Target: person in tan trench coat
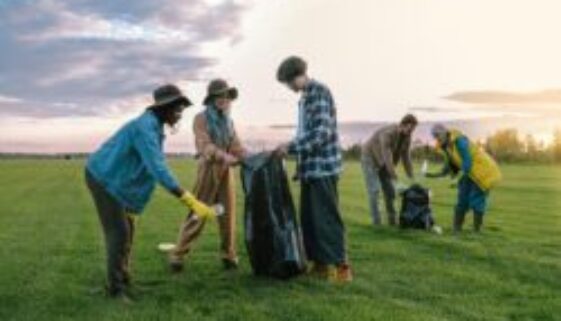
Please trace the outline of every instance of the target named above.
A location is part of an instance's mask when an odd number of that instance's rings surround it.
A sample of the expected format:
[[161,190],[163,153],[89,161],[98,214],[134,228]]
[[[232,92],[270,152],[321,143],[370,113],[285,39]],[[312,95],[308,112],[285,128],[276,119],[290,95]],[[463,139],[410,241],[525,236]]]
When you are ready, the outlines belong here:
[[[235,180],[232,170],[245,156],[246,152],[241,143],[229,114],[231,103],[238,95],[237,89],[228,85],[226,81],[217,79],[210,82],[204,103],[206,109],[195,116],[193,128],[198,160],[198,169],[196,182],[193,191],[196,197],[208,204],[222,204],[225,210],[223,215],[218,218],[218,222],[221,241],[220,249],[222,261],[225,269],[235,269],[238,264],[235,241],[236,225]],[[183,267],[183,257],[190,252],[195,241],[204,229],[205,221],[190,213],[181,226],[176,246],[169,254],[169,261],[170,269],[174,272],[180,272]]]

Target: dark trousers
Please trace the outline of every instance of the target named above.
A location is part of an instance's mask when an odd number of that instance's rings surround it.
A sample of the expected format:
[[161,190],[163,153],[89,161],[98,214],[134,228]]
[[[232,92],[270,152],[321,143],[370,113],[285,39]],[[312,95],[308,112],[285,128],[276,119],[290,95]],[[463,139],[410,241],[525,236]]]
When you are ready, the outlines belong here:
[[301,224],[302,228],[304,245],[307,256],[313,262],[320,264],[338,265],[346,262],[345,243],[345,228],[339,210],[338,191],[337,187],[338,181],[338,176],[330,176],[330,177],[307,179],[301,180]]
[[483,215],[486,211],[487,205],[488,193],[484,192],[472,179],[467,176],[463,176],[458,183],[458,200],[456,206],[456,212],[464,216],[469,210],[473,210],[475,215]]
[[108,290],[110,294],[117,294],[123,291],[130,282],[129,266],[130,264],[130,255],[133,241],[134,229],[134,220],[132,216],[126,212],[124,208],[94,179],[90,173],[86,169],[86,182],[95,203],[104,234],[106,250]]

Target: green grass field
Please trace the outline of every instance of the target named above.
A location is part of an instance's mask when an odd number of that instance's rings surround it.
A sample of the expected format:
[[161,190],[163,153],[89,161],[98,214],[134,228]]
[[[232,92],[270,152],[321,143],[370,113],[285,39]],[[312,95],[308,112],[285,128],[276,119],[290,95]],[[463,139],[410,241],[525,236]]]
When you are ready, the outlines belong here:
[[[136,281],[151,285],[135,305],[127,306],[91,292],[92,288],[99,287],[104,279],[104,254],[101,231],[93,205],[83,181],[82,161],[0,161],[0,320],[337,320],[561,320],[561,167],[535,166],[504,166],[505,181],[493,194],[484,232],[480,236],[470,232],[471,216],[467,218],[466,232],[458,238],[451,235],[450,230],[455,193],[449,186],[450,180],[431,181],[437,222],[445,228],[443,236],[415,231],[402,231],[387,227],[373,228],[370,224],[364,185],[358,164],[348,162],[340,185],[343,215],[346,222],[349,254],[355,271],[355,281],[348,285],[333,285],[306,277],[300,277],[287,282],[252,277],[242,237],[243,204],[238,202],[238,244],[241,256],[241,270],[223,273],[218,257],[218,235],[214,224],[209,225],[181,275],[171,276],[167,271],[161,256],[155,249],[157,242],[174,240],[185,210],[176,200],[159,189],[138,224],[133,253],[133,275]],[[173,165],[182,181],[189,187],[194,179],[194,163],[175,160]]]

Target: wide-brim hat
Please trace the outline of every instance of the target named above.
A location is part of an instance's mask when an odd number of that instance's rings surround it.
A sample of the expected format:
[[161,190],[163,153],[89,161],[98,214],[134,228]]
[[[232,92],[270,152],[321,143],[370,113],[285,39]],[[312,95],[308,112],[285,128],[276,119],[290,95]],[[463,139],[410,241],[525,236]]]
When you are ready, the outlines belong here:
[[221,97],[226,97],[234,100],[238,98],[238,89],[234,87],[230,87],[226,81],[222,79],[215,79],[210,82],[207,88],[207,96],[204,98],[203,103],[204,105],[208,105],[212,102],[214,98]]
[[442,124],[438,123],[434,125],[433,126],[431,129],[431,135],[436,138],[437,137],[441,134],[447,133],[448,129]]
[[154,107],[158,107],[168,105],[172,103],[178,103],[184,106],[185,108],[193,105],[191,101],[186,97],[178,87],[172,84],[167,84],[155,89],[153,93],[154,103],[151,105]]

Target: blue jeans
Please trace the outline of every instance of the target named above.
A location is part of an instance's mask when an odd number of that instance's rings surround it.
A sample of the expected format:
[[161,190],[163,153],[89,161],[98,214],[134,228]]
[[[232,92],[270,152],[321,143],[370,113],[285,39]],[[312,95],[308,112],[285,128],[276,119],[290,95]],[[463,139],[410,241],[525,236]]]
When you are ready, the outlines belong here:
[[366,184],[369,201],[370,211],[373,224],[377,225],[381,224],[381,217],[378,204],[380,189],[383,193],[388,219],[390,223],[394,221],[396,216],[396,212],[394,204],[396,196],[396,193],[389,174],[384,168],[377,168],[371,156],[364,155],[361,159],[362,168]]

